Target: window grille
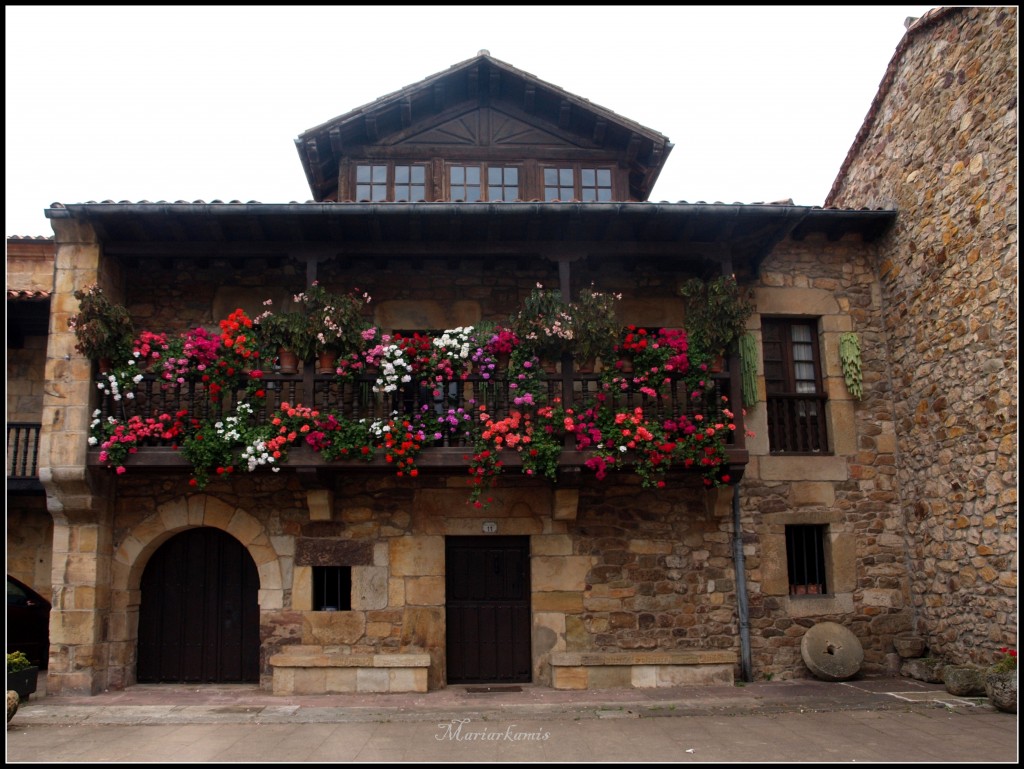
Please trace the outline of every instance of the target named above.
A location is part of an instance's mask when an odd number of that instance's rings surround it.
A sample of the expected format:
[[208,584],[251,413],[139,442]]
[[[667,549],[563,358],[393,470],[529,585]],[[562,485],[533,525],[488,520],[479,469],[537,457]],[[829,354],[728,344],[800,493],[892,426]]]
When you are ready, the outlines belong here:
[[344,611],[351,610],[351,567],[345,566],[333,566],[329,567],[313,567],[313,608],[317,611]]
[[785,529],[789,585],[789,595],[818,595],[827,593],[825,561],[825,546],[827,525],[787,525]]

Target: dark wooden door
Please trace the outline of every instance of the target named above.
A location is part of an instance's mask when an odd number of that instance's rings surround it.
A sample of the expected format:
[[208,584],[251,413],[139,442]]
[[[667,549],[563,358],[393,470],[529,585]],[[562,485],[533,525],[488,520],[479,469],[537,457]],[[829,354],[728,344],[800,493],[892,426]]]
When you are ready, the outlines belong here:
[[147,565],[142,577],[138,640],[137,681],[142,682],[197,682],[202,683],[257,682],[259,678],[259,638],[258,575],[255,563],[245,548],[234,538],[220,530],[204,527],[183,532],[174,536],[158,549]]
[[519,683],[531,681],[531,659],[529,537],[449,537],[446,541],[446,623],[448,683]]

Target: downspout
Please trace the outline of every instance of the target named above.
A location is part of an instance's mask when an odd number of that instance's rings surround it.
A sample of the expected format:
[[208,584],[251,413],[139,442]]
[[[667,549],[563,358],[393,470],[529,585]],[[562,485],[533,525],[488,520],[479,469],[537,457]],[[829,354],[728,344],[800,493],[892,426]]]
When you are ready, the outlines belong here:
[[742,680],[749,683],[753,681],[749,625],[749,611],[745,577],[745,570],[741,526],[739,489],[741,484],[737,483],[732,487],[733,539],[734,562],[736,575],[736,589],[741,649],[741,674]]

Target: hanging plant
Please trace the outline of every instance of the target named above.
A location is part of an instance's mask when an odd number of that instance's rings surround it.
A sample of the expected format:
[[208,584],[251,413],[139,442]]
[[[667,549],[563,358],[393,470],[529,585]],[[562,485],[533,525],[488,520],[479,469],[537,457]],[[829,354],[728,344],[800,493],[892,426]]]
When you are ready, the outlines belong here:
[[727,355],[731,350],[732,343],[745,333],[747,321],[754,311],[749,288],[739,286],[733,275],[715,277],[706,281],[696,277],[685,280],[678,292],[688,300],[685,309],[685,325],[689,342],[691,363],[698,365],[714,361],[717,357]]
[[858,336],[854,333],[850,332],[841,334],[839,349],[841,364],[846,385],[849,392],[855,399],[860,400],[862,396],[862,371],[861,350]]
[[753,407],[757,402],[757,343],[753,335],[745,332],[739,339],[739,349],[741,361],[741,372],[742,398],[744,406]]

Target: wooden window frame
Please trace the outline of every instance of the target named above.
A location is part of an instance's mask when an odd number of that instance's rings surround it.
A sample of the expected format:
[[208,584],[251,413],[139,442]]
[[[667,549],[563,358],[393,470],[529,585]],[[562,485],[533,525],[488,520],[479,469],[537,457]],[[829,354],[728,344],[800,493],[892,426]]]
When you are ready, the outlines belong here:
[[[545,202],[569,202],[561,195],[569,186],[562,177],[565,172],[571,172],[572,197],[568,201],[610,203],[616,200],[616,170],[614,166],[600,163],[580,162],[541,163],[540,174],[540,197]],[[599,191],[593,200],[588,200],[584,194],[586,190],[607,190],[608,196],[607,200],[601,200]],[[595,176],[595,185],[583,185],[584,172],[593,172]],[[607,172],[609,176],[608,185],[596,184],[601,171]],[[549,171],[558,174],[557,184],[553,186],[548,185],[547,175]],[[556,197],[549,197],[548,189],[558,189]]]
[[[387,202],[425,202],[431,200],[430,192],[431,188],[431,164],[427,162],[410,162],[386,160],[381,161],[367,159],[353,163],[352,178],[353,201],[364,203]],[[400,183],[396,180],[398,168],[423,169],[423,197],[415,200],[399,199],[396,190],[399,186],[422,186],[418,183]],[[386,179],[382,182],[370,181],[371,188],[382,185],[385,189],[385,196],[383,200],[367,199],[359,194],[359,187],[366,182],[359,182],[360,168],[384,167],[386,171]]]
[[[523,190],[524,170],[521,164],[501,162],[449,160],[444,162],[445,172],[445,199],[454,202],[495,202],[500,201],[507,202],[523,200]],[[452,174],[455,168],[475,168],[479,170],[479,182],[477,186],[479,197],[474,200],[467,200],[463,197],[455,195]],[[491,190],[499,185],[491,185],[490,170],[498,170],[505,171],[512,170],[516,172],[517,181],[515,187],[517,195],[513,198],[492,198]],[[499,188],[503,190],[508,188],[504,183]]]
[[[812,317],[762,317],[762,354],[764,359],[766,402],[768,418],[769,451],[773,454],[823,454],[829,452],[826,406],[827,398],[823,385],[819,320]],[[813,367],[813,377],[798,377],[797,365],[801,363],[810,363]],[[798,327],[807,327],[810,332],[808,341],[796,338],[793,330]],[[796,357],[797,346],[807,346],[811,353],[810,361]],[[769,354],[769,344],[779,344],[779,357]],[[780,376],[775,378],[770,371],[774,363],[779,366]],[[778,340],[774,340],[772,330],[777,328]],[[809,382],[813,391],[806,387]]]

